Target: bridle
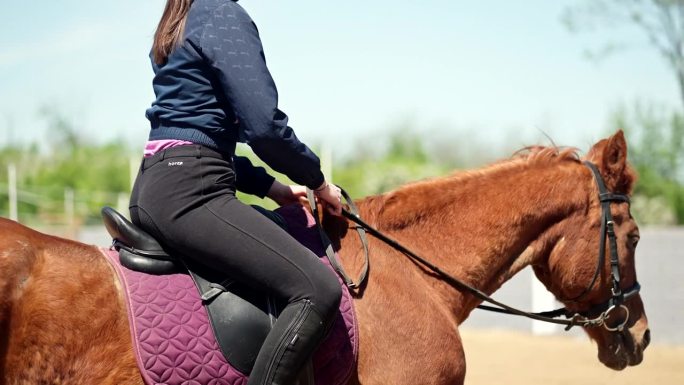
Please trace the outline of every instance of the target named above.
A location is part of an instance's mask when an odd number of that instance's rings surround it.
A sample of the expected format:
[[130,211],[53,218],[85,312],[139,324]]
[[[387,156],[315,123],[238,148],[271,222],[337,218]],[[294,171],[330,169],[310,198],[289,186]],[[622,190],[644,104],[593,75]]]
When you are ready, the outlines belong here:
[[[320,224],[313,193],[309,191],[309,201],[328,258],[331,264],[350,289],[358,290],[363,286],[367,276],[369,262],[368,247],[365,234],[367,232],[405,255],[410,259],[432,271],[441,279],[459,290],[468,292],[479,299],[496,306],[479,305],[478,308],[490,311],[521,316],[540,321],[564,325],[566,331],[574,326],[597,327],[603,326],[606,330],[613,332],[622,332],[629,319],[629,311],[624,302],[637,295],[641,289],[638,282],[623,291],[620,287],[621,281],[616,237],[610,206],[610,202],[630,202],[629,196],[609,192],[597,168],[593,163],[587,161],[583,163],[591,170],[599,190],[599,200],[602,208],[599,251],[596,269],[590,284],[578,295],[565,301],[576,302],[585,297],[595,285],[605,263],[606,237],[610,252],[611,286],[611,298],[584,311],[573,312],[565,308],[535,313],[521,310],[504,304],[492,298],[485,293],[448,274],[435,265],[384,234],[362,220],[355,205],[346,192],[342,191],[350,210],[342,209],[343,216],[355,223],[361,239],[365,254],[365,263],[359,278],[354,282],[346,273],[337,259],[331,243]],[[611,326],[606,323],[617,309],[624,313],[624,319],[618,326]],[[562,315],[567,319],[557,319]],[[592,318],[592,313],[598,315]]]
[[606,315],[606,320],[612,311],[619,309],[624,312],[624,321],[616,327],[610,327],[604,323],[604,327],[610,331],[622,331],[629,318],[629,310],[624,304],[625,300],[630,298],[639,293],[640,285],[637,281],[630,287],[623,292],[620,286],[621,278],[620,274],[616,235],[614,231],[614,223],[610,208],[610,202],[621,202],[630,203],[630,198],[626,195],[613,193],[608,191],[596,165],[588,161],[583,163],[591,170],[599,190],[599,200],[602,208],[599,253],[596,269],[590,284],[578,295],[564,301],[577,302],[588,294],[594,286],[605,263],[606,238],[608,238],[610,254],[611,298],[604,302],[593,306],[584,314],[593,314],[603,311]]

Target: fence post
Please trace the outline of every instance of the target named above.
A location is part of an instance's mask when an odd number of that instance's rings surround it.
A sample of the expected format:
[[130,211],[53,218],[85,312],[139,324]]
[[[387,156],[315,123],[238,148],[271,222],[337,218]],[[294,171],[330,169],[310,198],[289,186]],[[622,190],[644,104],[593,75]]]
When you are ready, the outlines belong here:
[[[529,267],[531,283],[531,294],[532,312],[538,312],[552,310],[556,307],[556,302],[554,297],[536,277],[533,270]],[[550,323],[532,320],[532,334],[537,335],[545,335],[554,334],[558,329],[557,325]]]
[[18,209],[17,186],[16,167],[12,162],[8,166],[8,185],[9,207],[9,217],[11,220],[18,221]]
[[75,197],[73,189],[69,188],[65,188],[64,193],[64,208],[66,223],[69,229],[73,230],[75,223],[75,202],[74,204]]

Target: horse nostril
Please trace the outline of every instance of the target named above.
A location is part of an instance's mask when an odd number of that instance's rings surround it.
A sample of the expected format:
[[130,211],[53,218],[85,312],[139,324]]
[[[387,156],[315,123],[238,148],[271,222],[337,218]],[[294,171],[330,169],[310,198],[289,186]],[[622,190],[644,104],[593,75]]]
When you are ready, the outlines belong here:
[[649,345],[651,340],[651,336],[650,329],[646,329],[646,330],[643,336],[643,347],[644,349]]

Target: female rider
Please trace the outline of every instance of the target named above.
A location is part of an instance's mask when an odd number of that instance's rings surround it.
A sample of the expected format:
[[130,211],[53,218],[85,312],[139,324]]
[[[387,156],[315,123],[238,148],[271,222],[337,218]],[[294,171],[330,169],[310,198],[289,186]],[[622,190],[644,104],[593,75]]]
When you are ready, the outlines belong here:
[[317,198],[326,204],[329,211],[339,215],[341,209],[339,189],[325,181],[318,157],[298,139],[287,124],[288,118],[277,106],[277,91],[266,66],[257,28],[243,8],[233,0],[168,0],[155,36],[151,53],[156,99],[146,113],[151,129],[143,160],[131,197],[130,212],[133,221],[159,239],[164,246],[254,287],[282,297],[287,303],[261,349],[247,385],[277,384],[288,385],[292,383],[331,325],[341,297],[341,289],[335,276],[318,258],[263,215],[235,198],[236,189],[263,197],[268,196],[280,203],[295,200],[304,193],[303,187],[282,185],[262,169],[253,167],[247,159],[234,156],[236,142],[246,142],[257,155],[275,170],[286,174],[290,179],[315,191]]

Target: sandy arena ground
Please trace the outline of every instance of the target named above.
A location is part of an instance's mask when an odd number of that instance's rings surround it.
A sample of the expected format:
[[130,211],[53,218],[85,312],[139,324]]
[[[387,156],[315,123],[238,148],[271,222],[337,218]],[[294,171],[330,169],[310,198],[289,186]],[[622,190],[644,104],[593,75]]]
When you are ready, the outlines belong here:
[[467,358],[467,366],[466,385],[490,385],[494,384],[525,385],[539,384],[544,385],[612,384],[621,385],[684,385],[684,346],[677,347],[652,345],[646,350],[644,361],[638,366],[618,372],[609,369],[598,362],[596,346],[588,340],[575,337],[547,336],[535,336],[507,331],[466,329],[461,331]]

